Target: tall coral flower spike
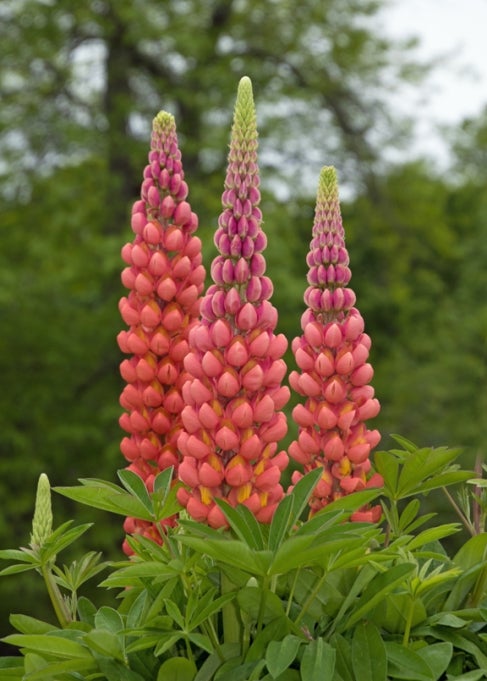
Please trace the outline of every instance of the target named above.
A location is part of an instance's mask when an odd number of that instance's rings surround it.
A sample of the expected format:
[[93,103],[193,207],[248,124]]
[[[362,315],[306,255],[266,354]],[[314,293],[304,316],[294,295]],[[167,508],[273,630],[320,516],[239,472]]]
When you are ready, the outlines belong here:
[[[141,477],[150,491],[157,473],[171,466],[178,467],[177,439],[181,430],[181,413],[184,405],[181,391],[185,376],[183,360],[188,351],[188,331],[199,315],[200,295],[204,287],[205,270],[202,264],[201,241],[194,235],[198,221],[187,200],[188,190],[184,175],[173,115],[161,111],[153,121],[151,146],[141,188],[141,199],[133,204],[131,223],[136,238],[122,248],[122,257],[128,266],[122,271],[122,282],[129,291],[119,302],[121,316],[129,328],[118,335],[120,350],[132,356],[121,363],[121,374],[127,384],[121,395],[120,402],[125,411],[120,418],[120,425],[128,433],[121,443],[121,452],[130,463],[128,467]],[[160,542],[160,532],[149,523],[127,517],[124,527],[127,533],[140,533]],[[129,551],[126,542],[123,549]]]
[[[311,513],[315,513],[330,502],[353,491],[383,484],[378,474],[371,475],[370,451],[380,440],[379,431],[366,429],[365,421],[379,414],[380,405],[370,384],[374,370],[367,361],[371,344],[370,337],[364,333],[364,320],[355,306],[355,294],[348,286],[351,276],[340,210],[336,172],[333,167],[323,167],[320,176],[310,250],[307,257],[309,285],[303,297],[308,308],[301,317],[302,335],[293,341],[292,348],[299,371],[292,371],[289,378],[292,389],[307,399],[304,404],[298,404],[293,411],[293,417],[299,426],[298,437],[289,447],[289,455],[303,466],[305,472],[322,466],[323,474],[310,501]],[[380,507],[357,511],[351,518],[357,520],[379,520]],[[302,476],[297,470],[292,477],[293,484]]]
[[201,307],[202,322],[191,329],[189,336],[190,350],[183,363],[191,377],[183,387],[184,408],[182,414],[184,429],[177,442],[183,459],[179,467],[179,478],[187,487],[179,489],[178,498],[193,518],[215,527],[226,526],[226,520],[214,499],[224,499],[233,506],[244,503],[261,522],[269,522],[279,501],[284,494],[280,481],[281,470],[287,465],[288,455],[278,451],[278,442],[287,432],[286,416],[280,411],[289,399],[289,389],[280,385],[287,368],[282,358],[288,343],[282,334],[276,335],[277,312],[269,300],[273,291],[272,283],[265,274],[266,264],[263,253],[267,240],[261,227],[256,118],[250,79],[243,77],[239,84],[232,129],[227,171],[222,199],[223,209],[214,239],[219,252],[211,266],[212,283],[203,299]]

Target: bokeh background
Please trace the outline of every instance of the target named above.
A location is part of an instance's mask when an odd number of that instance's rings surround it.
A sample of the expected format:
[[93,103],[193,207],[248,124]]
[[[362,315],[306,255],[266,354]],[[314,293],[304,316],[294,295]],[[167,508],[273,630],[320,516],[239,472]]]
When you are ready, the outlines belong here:
[[[424,21],[432,21],[439,36],[449,32],[439,1],[389,0],[86,0],[2,0],[0,10],[0,547],[27,546],[37,477],[44,470],[54,484],[74,484],[80,476],[116,480],[115,470],[126,465],[119,451],[120,354],[115,339],[123,325],[119,316],[121,246],[132,238],[129,225],[130,204],[137,198],[148,149],[152,117],[162,108],[175,114],[192,207],[199,215],[206,267],[214,255],[212,235],[217,223],[236,86],[241,75],[251,76],[257,108],[268,270],[276,288],[273,301],[280,313],[279,329],[291,339],[298,334],[317,179],[321,165],[336,165],[340,177],[345,225],[357,302],[373,340],[374,384],[383,409],[374,424],[383,432],[383,447],[392,446],[391,433],[399,433],[420,444],[462,446],[466,465],[484,453],[487,427],[486,352],[487,320],[487,91],[478,73],[463,70],[459,43],[451,42],[452,49],[427,50],[414,36],[425,36]],[[52,619],[40,584],[30,575],[0,579],[0,636],[9,632],[8,612],[21,611]],[[89,534],[89,546],[112,558],[120,556],[121,521],[55,498],[56,525],[69,517],[96,522]],[[478,97],[435,121],[442,86],[456,78],[460,89],[469,82]],[[414,6],[429,7],[429,13],[414,15]],[[469,15],[468,0],[456,12]]]

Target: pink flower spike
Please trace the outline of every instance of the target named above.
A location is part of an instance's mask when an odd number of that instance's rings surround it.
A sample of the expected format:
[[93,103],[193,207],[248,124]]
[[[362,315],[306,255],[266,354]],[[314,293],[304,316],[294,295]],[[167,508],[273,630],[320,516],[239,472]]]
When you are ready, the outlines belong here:
[[[180,460],[177,444],[183,428],[183,417],[191,433],[182,443],[184,448],[193,447],[193,432],[201,430],[193,405],[185,405],[182,397],[185,368],[182,363],[187,354],[192,367],[187,340],[191,329],[196,322],[205,273],[202,263],[201,241],[190,234],[197,227],[197,219],[186,199],[187,190],[177,138],[174,116],[162,111],[154,118],[148,163],[143,173],[140,199],[133,204],[131,223],[136,238],[122,248],[122,258],[130,266],[123,271],[122,280],[131,293],[121,301],[120,310],[123,319],[129,328],[118,336],[121,350],[133,356],[121,365],[122,376],[128,384],[122,393],[121,402],[126,410],[119,423],[131,436],[122,440],[121,451],[130,462],[130,468],[139,474],[150,492],[156,473],[172,465],[177,470]],[[164,526],[174,524],[175,517],[163,520],[160,527],[132,519],[127,520],[126,527],[160,542]],[[194,464],[188,458],[186,477]],[[123,550],[129,550],[126,542]]]
[[[194,412],[184,409],[183,426],[187,428],[178,439],[182,456],[198,459],[199,484],[191,486],[186,497],[181,495],[182,502],[191,516],[214,527],[225,527],[227,522],[213,499],[222,498],[232,505],[244,503],[258,518],[269,522],[284,491],[279,483],[281,468],[271,462],[277,451],[277,442],[287,431],[286,419],[281,410],[290,397],[288,388],[280,385],[287,369],[282,358],[288,343],[282,335],[276,335],[277,311],[269,301],[273,290],[272,281],[265,275],[266,263],[263,252],[268,241],[262,229],[262,214],[258,206],[260,202],[256,118],[250,79],[243,77],[238,88],[222,202],[223,209],[219,218],[214,240],[218,253],[211,267],[212,284],[208,289],[201,305],[202,320],[188,335],[188,357],[184,364],[189,374],[182,390]],[[215,466],[201,455],[207,451],[220,462]],[[225,471],[225,481],[221,482],[211,469]],[[278,460],[283,468],[287,457],[284,453]],[[198,328],[202,329],[204,343],[200,341]],[[206,517],[200,504],[208,506]]]
[[[365,486],[374,478],[370,462],[371,449],[381,440],[378,431],[368,431],[363,421],[378,415],[380,406],[369,383],[373,376],[372,366],[367,362],[371,339],[364,333],[364,321],[355,307],[355,294],[348,286],[351,274],[339,204],[335,169],[324,167],[320,176],[310,250],[306,259],[309,268],[308,283],[304,297],[307,308],[301,319],[302,336],[293,340],[292,347],[298,369],[290,374],[289,381],[292,389],[305,398],[305,402],[294,407],[293,415],[298,425],[298,438],[290,444],[289,455],[302,466],[305,473],[317,467],[323,468],[323,475],[309,502],[311,515],[334,500]],[[363,509],[356,514],[356,519],[369,514],[369,510]],[[370,517],[378,514],[371,508]]]

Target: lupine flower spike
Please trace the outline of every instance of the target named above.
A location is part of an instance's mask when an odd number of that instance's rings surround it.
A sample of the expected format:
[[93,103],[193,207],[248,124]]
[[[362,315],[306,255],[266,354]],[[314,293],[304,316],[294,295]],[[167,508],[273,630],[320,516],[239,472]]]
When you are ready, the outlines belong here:
[[[308,307],[301,319],[302,335],[293,341],[292,348],[299,371],[292,371],[289,378],[292,389],[307,399],[305,403],[296,405],[292,414],[299,427],[298,439],[290,444],[289,455],[303,466],[305,472],[321,466],[324,472],[310,501],[311,514],[343,495],[371,486],[382,486],[382,479],[378,474],[371,474],[370,451],[380,440],[379,431],[366,429],[365,421],[379,414],[380,405],[369,382],[373,375],[373,367],[367,362],[371,342],[364,330],[363,318],[355,307],[355,294],[348,286],[351,276],[340,210],[336,173],[334,168],[326,167],[321,170],[310,250],[307,257],[309,285],[303,298]],[[351,517],[356,520],[378,520],[381,511],[379,506],[369,509],[362,509]],[[302,476],[297,470],[292,477],[293,484]]]
[[[122,282],[130,292],[120,300],[119,308],[123,319],[130,328],[119,333],[118,340],[121,351],[132,356],[123,361],[120,368],[122,376],[127,383],[119,401],[126,412],[120,417],[120,425],[129,434],[121,441],[121,452],[130,463],[128,467],[141,477],[151,492],[155,474],[171,466],[178,467],[177,439],[181,429],[181,412],[184,406],[181,391],[184,380],[183,359],[188,351],[187,334],[199,314],[200,294],[204,287],[205,270],[202,264],[201,240],[193,234],[199,223],[187,200],[188,190],[184,175],[173,115],[162,111],[154,118],[149,162],[144,171],[140,199],[133,204],[131,223],[136,238],[122,248],[122,258],[128,264],[122,273]],[[156,528],[143,521],[127,518],[124,527],[128,534],[139,533],[160,541],[160,534]],[[126,542],[123,549],[129,552]]]
[[269,300],[273,291],[272,283],[265,274],[266,264],[263,252],[266,246],[266,238],[261,226],[256,119],[250,79],[243,77],[239,84],[232,129],[227,171],[222,199],[223,209],[214,240],[219,253],[212,263],[211,272],[213,282],[201,304],[202,322],[191,329],[189,336],[190,350],[184,361],[185,368],[192,377],[183,387],[184,407],[182,414],[184,429],[177,442],[183,459],[179,467],[179,478],[187,486],[178,490],[178,498],[194,519],[218,527],[227,525],[224,516],[214,500],[219,497],[234,506],[244,503],[261,522],[269,522],[278,503],[284,493],[280,483],[280,476],[288,461],[287,453],[278,451],[278,442],[287,432],[286,416],[280,411],[289,399],[289,389],[280,385],[287,368],[282,358],[288,343],[282,334],[276,335],[277,312]]

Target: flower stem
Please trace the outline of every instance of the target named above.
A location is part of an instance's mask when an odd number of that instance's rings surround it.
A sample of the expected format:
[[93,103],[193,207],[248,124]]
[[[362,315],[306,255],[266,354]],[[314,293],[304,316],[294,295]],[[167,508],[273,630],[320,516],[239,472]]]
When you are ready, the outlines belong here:
[[72,620],[72,618],[61,593],[55,581],[54,576],[51,571],[46,565],[42,565],[41,570],[52,605],[58,620],[62,628],[66,628]]
[[[230,602],[225,604],[222,608],[223,636],[224,643],[240,643],[241,626],[238,614],[234,602]],[[226,576],[222,571],[221,576],[221,591],[222,595],[230,592],[234,590],[234,585]]]
[[403,636],[403,646],[408,648],[409,642],[410,632],[412,627],[412,623],[414,614],[414,608],[415,600],[412,596],[410,603],[410,605],[408,609],[405,628]]
[[262,590],[260,603],[259,608],[257,624],[256,633],[258,635],[262,629],[265,610],[266,597],[268,588],[268,579],[264,578],[262,585]]
[[463,512],[450,493],[445,486],[442,489],[454,509],[458,515],[463,524],[467,530],[471,535],[471,536],[475,536],[475,529],[470,521],[467,517]]
[[297,583],[301,570],[299,567],[296,571],[290,591],[286,609],[286,616],[289,616],[290,611],[292,604],[293,599],[295,590]]
[[321,578],[318,580],[316,585],[306,600],[298,616],[295,621],[295,624],[298,624],[306,613],[312,603],[316,597],[316,596],[325,580],[328,573],[324,572]]

